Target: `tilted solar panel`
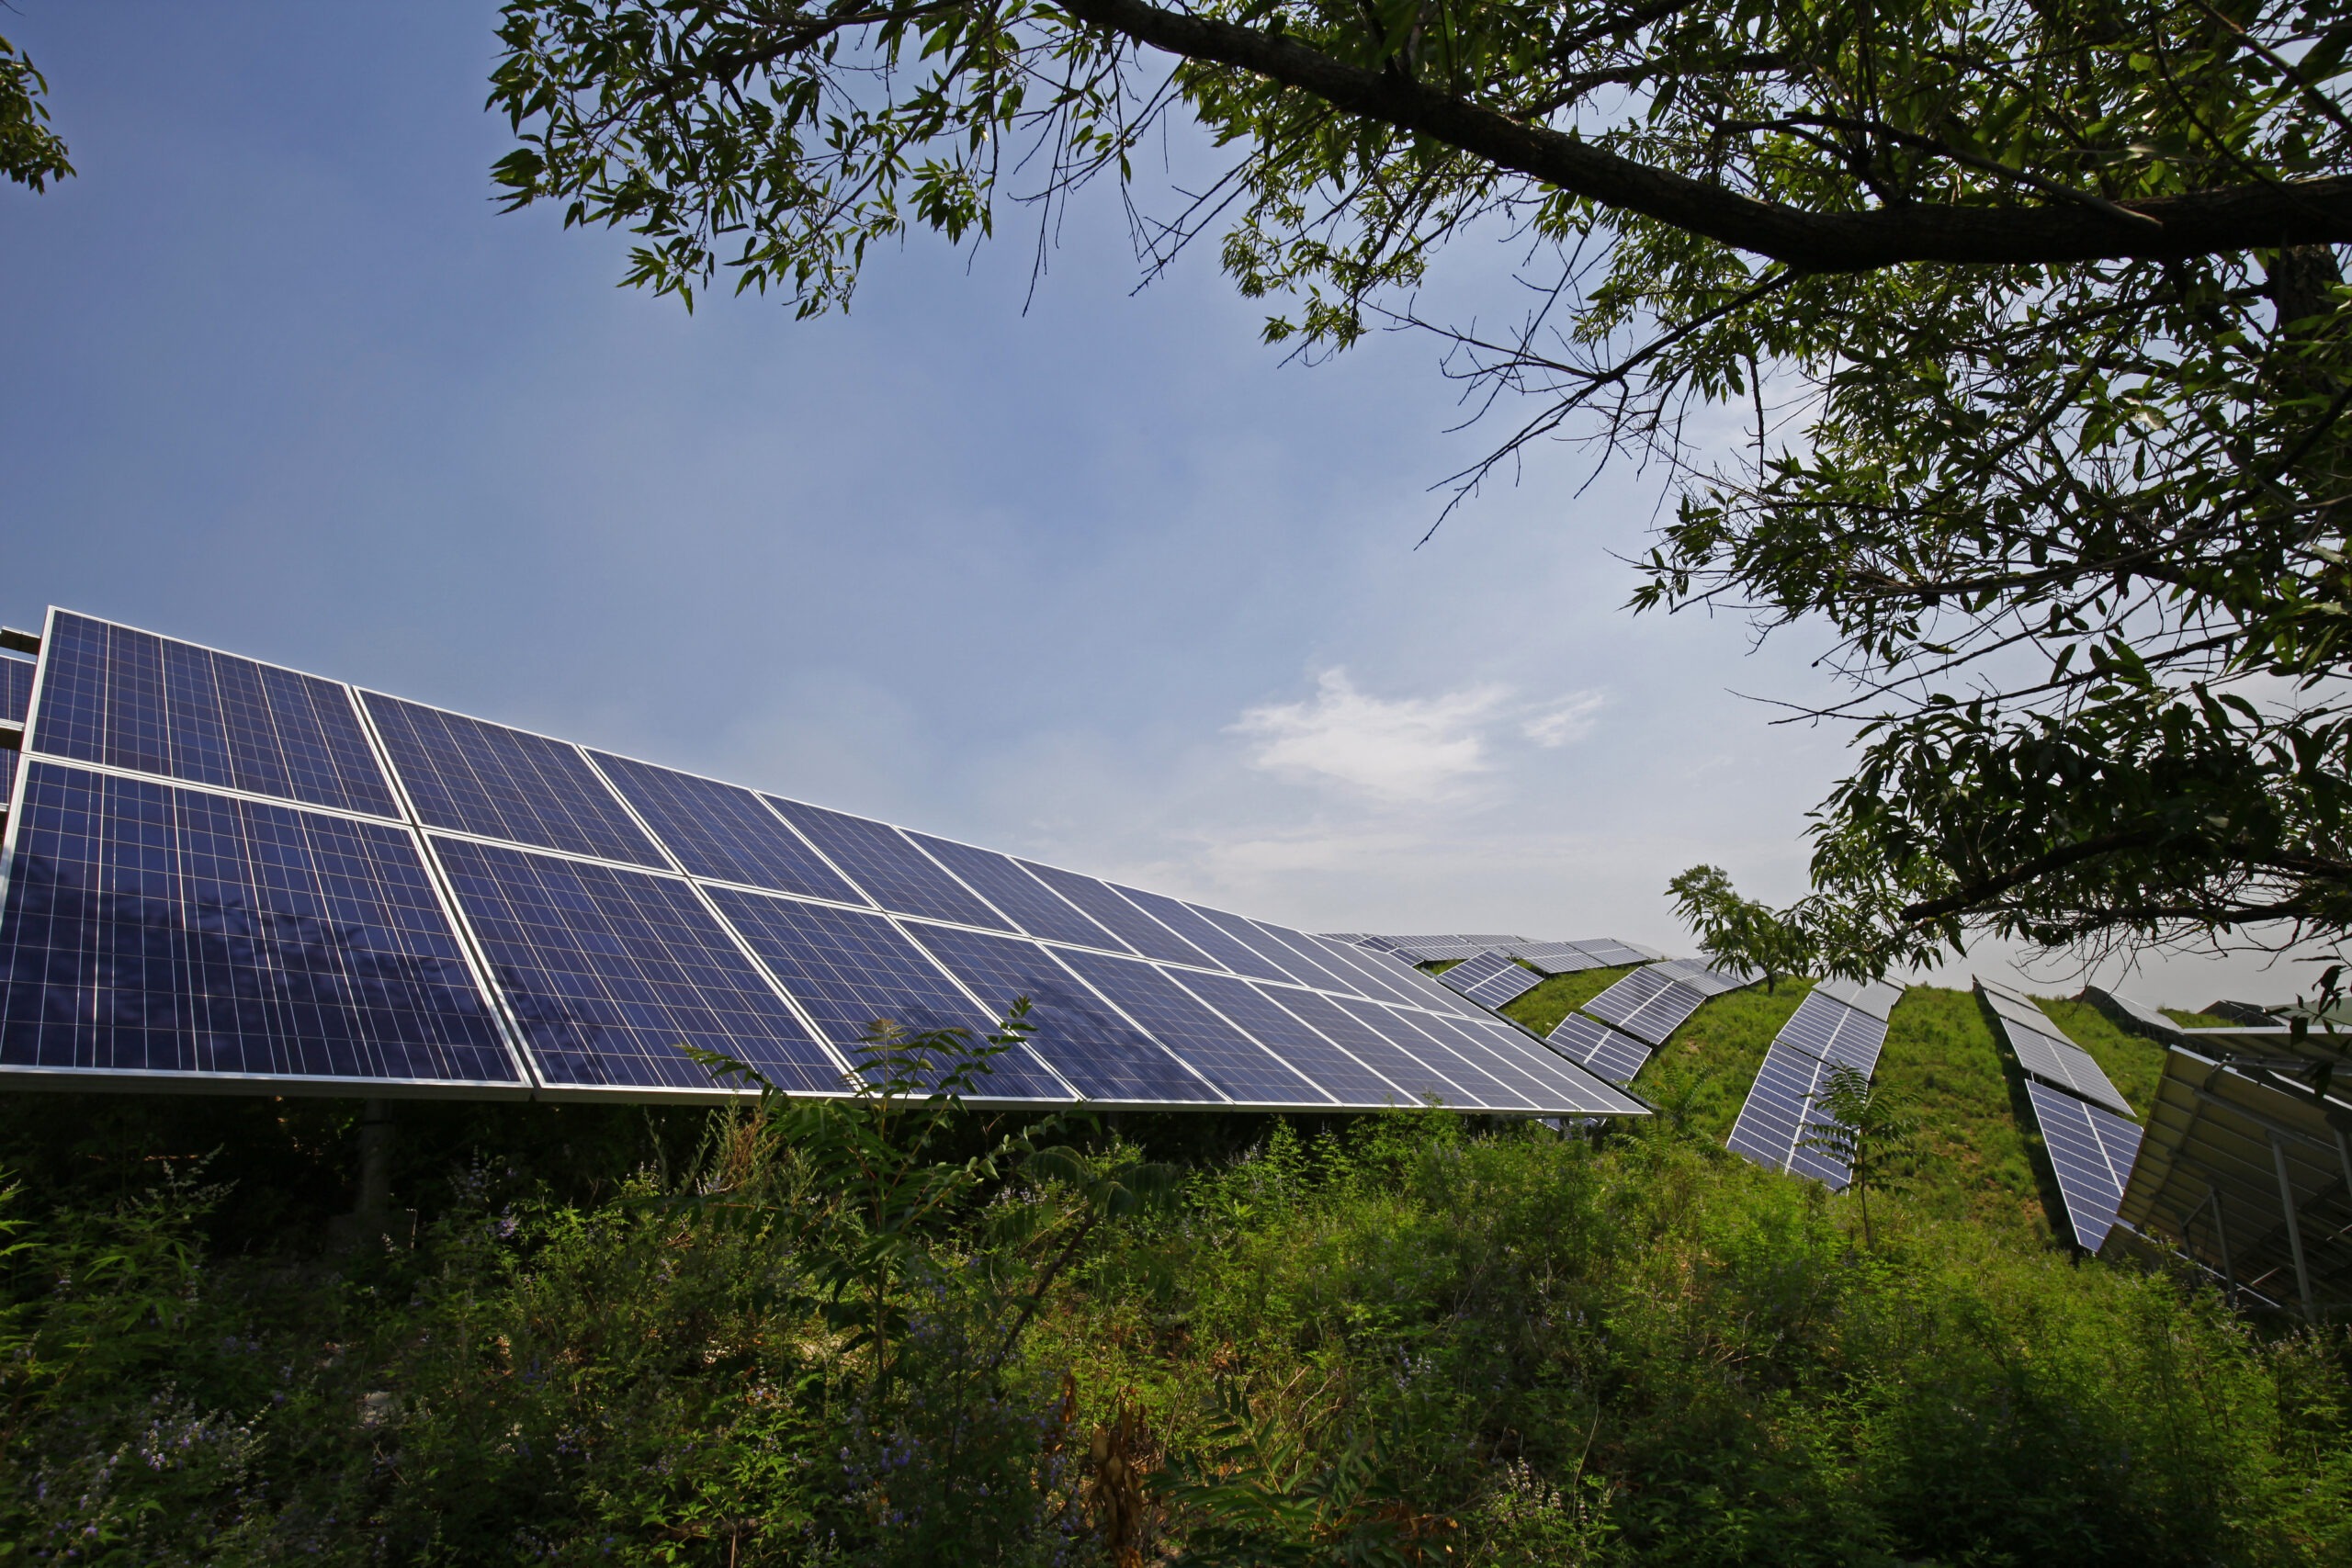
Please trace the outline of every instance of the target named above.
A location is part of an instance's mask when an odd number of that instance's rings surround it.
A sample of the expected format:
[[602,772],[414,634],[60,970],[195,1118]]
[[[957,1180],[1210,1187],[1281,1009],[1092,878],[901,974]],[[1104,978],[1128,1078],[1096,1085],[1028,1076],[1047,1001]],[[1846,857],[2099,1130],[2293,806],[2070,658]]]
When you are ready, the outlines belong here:
[[1220,967],[1215,961],[1118,894],[1107,884],[1095,878],[1023,860],[1019,863],[1135,951],[1148,957],[1213,968]]
[[1281,1004],[1352,1055],[1364,1062],[1404,1092],[1404,1103],[1416,1104],[1433,1100],[1461,1109],[1487,1109],[1488,1104],[1437,1065],[1441,1054],[1432,1049],[1415,1051],[1400,1042],[1409,1032],[1375,1026],[1388,1023],[1387,1009],[1371,1018],[1357,1010],[1374,1004],[1344,1005],[1319,993],[1306,991],[1270,992]]
[[913,845],[898,829],[879,822],[771,795],[764,798],[815,845],[827,860],[877,905],[898,912],[1004,931],[1012,930],[1007,920]]
[[1115,891],[1206,954],[1216,966],[1254,978],[1287,983],[1296,977],[1189,906],[1171,897],[1118,885],[1111,885]]
[[1118,939],[1006,855],[910,830],[907,837],[1030,936],[1119,951],[1125,946]]
[[866,901],[753,791],[600,751],[590,751],[592,761],[686,871],[698,877],[855,904]]
[[1654,965],[1636,970],[1584,1004],[1582,1010],[1645,1041],[1658,1046],[1708,998]]
[[1367,1109],[1410,1102],[1410,1096],[1306,1024],[1304,1021],[1278,1004],[1278,998],[1295,993],[1288,987],[1269,987],[1232,976],[1189,970],[1170,972],[1171,978],[1309,1078],[1340,1105]]
[[[854,1066],[872,1050],[878,1025],[888,1022],[908,1032],[961,1027],[976,1042],[986,1037],[999,1021],[884,915],[714,886],[706,890],[728,923],[744,938],[755,956],[845,1061]],[[1071,1091],[1024,1048],[997,1055],[973,1099],[1068,1100]]]
[[1648,1107],[1586,1068],[1559,1057],[1526,1032],[1495,1018],[1434,1021],[1476,1036],[1497,1054],[1525,1073],[1555,1085],[1563,1098],[1558,1103],[1577,1112],[1615,1114],[1643,1114]]
[[1448,963],[1474,959],[1489,953],[1493,949],[1487,943],[1458,941],[1399,946],[1394,952],[1418,964]]
[[1641,964],[1657,961],[1660,955],[1647,949],[1611,939],[1579,940],[1575,945],[1600,961],[1600,966],[1613,966]]
[[1845,1004],[1884,1021],[1890,1019],[1893,1008],[1905,992],[1902,987],[1883,982],[1857,982],[1830,978],[1816,985],[1814,993]]
[[1887,1033],[1886,1022],[1824,994],[1817,988],[1804,998],[1777,1035],[1774,1044],[1796,1050],[1831,1064],[1850,1066],[1867,1076],[1872,1074]]
[[21,725],[28,716],[37,666],[29,660],[0,657],[0,719]]
[[779,1089],[802,1092],[842,1092],[843,1065],[819,1043],[684,879],[438,835],[431,840],[545,1085],[555,1089],[709,1091],[712,1078],[683,1048],[711,1050],[757,1068]]
[[2138,1152],[2143,1130],[2134,1123],[2064,1092],[2030,1081],[2026,1086],[2075,1240],[2086,1252],[2097,1253],[2112,1227]]
[[1572,1011],[1545,1038],[1545,1043],[1600,1077],[1619,1084],[1630,1084],[1652,1054],[1651,1046],[1602,1022]]
[[1772,1169],[1814,1177],[1839,1191],[1850,1182],[1850,1170],[1833,1153],[1815,1145],[1807,1135],[1829,1122],[1814,1100],[1830,1070],[1829,1065],[1804,1053],[1777,1044],[1770,1048],[1727,1143],[1729,1147]]
[[344,687],[317,678],[63,612],[54,612],[45,638],[40,712],[27,748],[55,757],[384,818],[401,815]]
[[1121,1016],[1038,943],[921,922],[908,927],[910,935],[978,997],[991,1013],[1001,1016],[1018,997],[1032,1001],[1033,1045],[1053,1070],[1088,1099],[1116,1104],[1218,1105],[1227,1101],[1206,1080]]
[[1058,955],[1099,993],[1238,1105],[1295,1105],[1330,1099],[1309,1079],[1245,1035],[1148,962],[1071,949]]
[[2057,1024],[2030,1001],[1979,982],[1978,990],[1992,1007],[2021,1069],[2127,1118],[2133,1111],[2089,1054],[2059,1035]]
[[1490,1010],[1498,1010],[1543,984],[1544,976],[1515,961],[1506,960],[1507,966],[1462,993],[1470,1000]]
[[1247,972],[1239,969],[1238,963],[1227,965],[1266,980],[1352,992],[1363,990],[1359,983],[1342,980],[1303,958],[1297,951],[1240,916],[1196,904],[1187,904],[1188,909],[1252,957],[1254,968]]
[[1439,983],[1458,994],[1467,997],[1479,986],[1514,971],[1521,975],[1531,974],[1506,955],[1484,951],[1458,963],[1436,976]]
[[1350,982],[1340,988],[1364,997],[1453,1012],[1461,1007],[1460,1001],[1403,959],[1385,952],[1329,942],[1260,923],[1267,935],[1320,963],[1325,972]]
[[1708,998],[1743,988],[1754,982],[1748,979],[1716,970],[1690,960],[1667,960],[1654,966],[1659,971]]
[[643,866],[665,868],[668,863],[577,747],[551,739],[370,692],[361,696],[419,821],[429,827]]
[[85,771],[36,759],[28,763],[24,808],[14,829],[5,918],[0,918],[0,1066],[157,1077],[292,1079],[355,1093],[378,1085],[526,1087],[406,827]]

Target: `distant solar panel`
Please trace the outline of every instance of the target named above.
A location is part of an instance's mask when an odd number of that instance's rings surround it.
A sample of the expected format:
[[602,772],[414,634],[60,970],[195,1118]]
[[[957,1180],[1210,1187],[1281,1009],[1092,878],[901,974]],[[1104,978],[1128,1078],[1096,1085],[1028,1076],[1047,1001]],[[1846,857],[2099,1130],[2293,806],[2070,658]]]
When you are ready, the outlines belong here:
[[1564,1055],[1605,1079],[1621,1084],[1630,1084],[1652,1054],[1652,1046],[1581,1013],[1571,1012],[1545,1038],[1545,1043]]
[[703,878],[855,904],[866,902],[863,896],[842,878],[752,791],[600,751],[588,753],[602,772],[689,873]]
[[401,815],[344,687],[320,679],[59,611],[44,638],[45,688],[30,749],[56,757],[379,817]]
[[1477,987],[1514,971],[1522,975],[1532,975],[1506,955],[1487,952],[1482,952],[1458,963],[1436,976],[1440,984],[1466,998]]
[[2112,1227],[2143,1137],[2140,1126],[2066,1093],[2030,1081],[2026,1085],[2077,1245],[2096,1254]]
[[1708,999],[1704,995],[1654,965],[1635,970],[1584,1004],[1582,1010],[1650,1043],[1659,1046]]
[[1012,930],[1008,921],[919,850],[898,829],[880,822],[769,795],[767,801],[807,837],[835,868],[882,908],[909,914],[998,930]]
[[28,763],[0,933],[0,1066],[151,1078],[253,1079],[274,1093],[309,1085],[357,1093],[390,1084],[522,1089],[526,1084],[481,996],[408,828],[265,803],[35,761]]
[[1597,966],[1614,966],[1640,964],[1656,961],[1659,955],[1648,950],[1621,942],[1608,939],[1585,940],[1580,938],[1574,945],[1597,961]]
[[28,660],[0,657],[0,719],[21,725],[28,716],[37,666]]
[[1543,983],[1543,976],[1511,960],[1505,960],[1506,967],[1464,993],[1469,999],[1491,1010],[1498,1010]]
[[409,799],[424,825],[492,839],[644,866],[666,868],[666,860],[574,745],[369,692],[362,697]]
[[1485,955],[1493,950],[1487,944],[1463,942],[1453,942],[1398,947],[1392,951],[1418,964],[1452,963]]
[[1654,965],[1657,971],[1709,998],[1745,987],[1753,982],[1749,979],[1721,972],[1690,960],[1668,960]]
[[458,839],[436,836],[433,843],[545,1082],[553,1089],[709,1091],[712,1080],[683,1048],[712,1050],[755,1067],[780,1089],[818,1093],[842,1091],[842,1066],[817,1042],[684,879]]
[[1529,964],[1546,976],[1555,976],[1609,966],[1605,960],[1597,957],[1574,942],[1511,943],[1507,950],[1512,956]]

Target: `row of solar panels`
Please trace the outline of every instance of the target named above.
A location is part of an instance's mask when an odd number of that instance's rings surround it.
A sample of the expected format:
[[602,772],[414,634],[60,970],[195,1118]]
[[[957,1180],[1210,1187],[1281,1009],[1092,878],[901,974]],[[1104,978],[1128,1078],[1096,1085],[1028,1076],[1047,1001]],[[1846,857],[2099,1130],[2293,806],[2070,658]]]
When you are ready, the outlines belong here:
[[1707,1000],[1751,983],[1686,960],[1668,960],[1636,969],[1567,1014],[1546,1037],[1546,1043],[1605,1079],[1629,1085],[1652,1054]]
[[2026,1082],[2027,1094],[2077,1244],[2087,1251],[2098,1252],[2115,1222],[2143,1135],[2131,1106],[2089,1054],[2070,1042],[2032,998],[1979,977],[1974,991],[1995,1017]]
[[1767,1168],[1813,1177],[1839,1191],[1850,1182],[1850,1167],[1820,1134],[1830,1122],[1819,1099],[1833,1071],[1842,1066],[1871,1077],[1886,1039],[1892,1011],[1903,990],[1893,985],[1827,980],[1807,994],[1771,1043],[1727,1142],[1729,1147]]
[[1589,939],[1572,942],[1534,942],[1510,935],[1384,935],[1366,933],[1326,933],[1341,940],[1396,954],[1415,964],[1452,963],[1494,954],[1523,960],[1546,976],[1656,961],[1664,955],[1655,951],[1614,939]]
[[710,1095],[713,1083],[682,1046],[747,1061],[788,1091],[840,1092],[850,1056],[876,1021],[982,1028],[1018,995],[1036,1005],[1035,1038],[1000,1060],[982,1099],[1329,1110],[1419,1101],[1518,1113],[1639,1113],[1643,1107],[1392,956],[1167,897],[446,712],[59,610],[46,626],[9,815],[0,942],[0,1071],[332,1090]]

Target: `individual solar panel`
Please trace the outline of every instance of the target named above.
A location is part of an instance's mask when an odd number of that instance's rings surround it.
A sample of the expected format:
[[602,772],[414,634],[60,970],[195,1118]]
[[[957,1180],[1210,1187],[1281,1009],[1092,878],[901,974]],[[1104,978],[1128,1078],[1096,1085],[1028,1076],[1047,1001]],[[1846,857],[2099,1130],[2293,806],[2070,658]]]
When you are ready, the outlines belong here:
[[1454,1017],[1478,1016],[1478,1010],[1397,953],[1374,953],[1360,949],[1352,952],[1360,956],[1359,964],[1375,976],[1406,1002]]
[[1830,1123],[1815,1099],[1831,1069],[1829,1065],[1803,1052],[1777,1045],[1770,1048],[1728,1141],[1728,1146],[1771,1169],[1814,1177],[1839,1191],[1850,1182],[1850,1170],[1831,1152],[1808,1142],[1807,1134]]
[[1475,959],[1491,953],[1493,949],[1489,944],[1464,941],[1399,946],[1394,951],[1418,964],[1451,963]]
[[1092,987],[1237,1104],[1287,1105],[1332,1101],[1316,1084],[1263,1046],[1249,1039],[1157,967],[1144,961],[1072,949],[1058,955]]
[[1488,952],[1483,952],[1459,963],[1436,976],[1439,983],[1460,995],[1475,999],[1477,988],[1499,978],[1507,977],[1514,972],[1529,977],[1530,986],[1539,979],[1506,955]]
[[1364,1063],[1403,1091],[1403,1104],[1420,1104],[1432,1098],[1452,1106],[1482,1110],[1485,1105],[1431,1062],[1434,1052],[1414,1052],[1387,1032],[1374,1027],[1357,1012],[1319,993],[1284,989],[1268,991],[1278,1003]]
[[684,869],[698,877],[856,904],[866,901],[752,791],[602,751],[589,752],[596,765]]
[[1356,946],[1363,946],[1384,952],[1394,952],[1398,944],[1393,938],[1369,933],[1317,933],[1327,940]]
[[1538,1109],[1538,1102],[1510,1082],[1511,1075],[1494,1070],[1484,1043],[1462,1045],[1441,1040],[1442,1049],[1433,1050],[1422,1044],[1434,1032],[1417,1028],[1409,1020],[1419,1012],[1351,998],[1333,998],[1337,1006],[1377,1034],[1420,1060],[1464,1091],[1464,1105],[1507,1111]]
[[[986,1038],[998,1022],[885,916],[721,887],[707,888],[722,915],[843,1058],[855,1066],[871,1049],[876,1025],[886,1021],[909,1032],[952,1028],[967,1029],[975,1043]],[[1069,1100],[1070,1092],[1023,1047],[995,1055],[986,1077],[970,1092],[975,1099]]]
[[2027,998],[1979,981],[1978,988],[2002,1022],[2004,1033],[2022,1070],[2129,1118],[2133,1111],[2089,1054],[2061,1036],[2054,1021]]
[[1120,885],[1112,885],[1114,890],[1209,956],[1216,965],[1256,979],[1288,982],[1297,977],[1181,900]]
[[1893,1008],[1905,992],[1902,987],[1883,982],[1857,982],[1833,978],[1816,984],[1812,994],[1825,996],[1884,1021],[1890,1019]]
[[1319,1034],[1273,999],[1292,988],[1272,988],[1237,977],[1192,970],[1168,971],[1170,976],[1329,1094],[1336,1103],[1370,1109],[1408,1100],[1396,1087]]
[[1522,960],[1545,976],[1557,976],[1609,966],[1606,961],[1592,954],[1575,942],[1511,943],[1508,950],[1511,956]]
[[26,749],[53,756],[379,817],[400,815],[345,687],[323,680],[60,611],[51,620],[41,713]]
[[544,1082],[557,1088],[708,1090],[715,1082],[684,1048],[712,1050],[757,1068],[780,1090],[839,1093],[844,1087],[841,1071],[684,879],[438,836],[434,845]]
[[1654,1045],[1659,1045],[1707,999],[1702,995],[1654,966],[1637,969],[1584,1004],[1581,1010]]
[[1545,1043],[1574,1062],[1612,1083],[1630,1084],[1651,1055],[1653,1048],[1630,1035],[1581,1014],[1571,1011],[1545,1038]]
[[1124,947],[1118,939],[1026,871],[1008,855],[909,830],[908,837],[1031,936],[1116,951]]
[[1774,1045],[1797,1050],[1826,1063],[1849,1066],[1867,1076],[1871,1075],[1887,1034],[1887,1024],[1883,1021],[1815,990],[1802,1000],[1775,1039]]
[[576,747],[548,738],[370,692],[362,697],[419,820],[430,827],[639,865],[665,868],[668,863]]
[[1598,965],[1607,967],[1639,964],[1655,961],[1659,956],[1651,951],[1612,939],[1579,940],[1574,944],[1598,962]]
[[0,720],[21,725],[28,716],[37,666],[29,660],[0,658]]
[[2141,1126],[2068,1094],[2029,1080],[2026,1086],[2076,1243],[2086,1251],[2097,1254],[2113,1225],[2143,1134]]
[[1544,976],[1511,960],[1505,960],[1506,966],[1464,993],[1471,1000],[1491,1010],[1498,1010],[1544,983]]
[[0,1066],[148,1076],[241,1077],[369,1084],[524,1086],[406,828],[65,767],[31,759],[0,931]]
[[1043,947],[1031,941],[918,923],[910,933],[993,1011],[1001,1014],[1017,997],[1032,1002],[1033,1046],[1061,1077],[1089,1099],[1117,1103],[1213,1105],[1226,1103],[1217,1091],[1148,1035],[1113,1011]]
[[1108,884],[1094,878],[1023,860],[1019,863],[1121,940],[1126,946],[1148,957],[1213,968],[1219,966],[1204,953],[1114,891]]
[[1690,960],[1668,960],[1654,966],[1660,972],[1708,998],[1747,987],[1752,980],[1718,971]]
[[880,907],[900,913],[1003,931],[1012,930],[1009,922],[920,851],[894,826],[771,795],[766,798],[816,845],[831,862]]

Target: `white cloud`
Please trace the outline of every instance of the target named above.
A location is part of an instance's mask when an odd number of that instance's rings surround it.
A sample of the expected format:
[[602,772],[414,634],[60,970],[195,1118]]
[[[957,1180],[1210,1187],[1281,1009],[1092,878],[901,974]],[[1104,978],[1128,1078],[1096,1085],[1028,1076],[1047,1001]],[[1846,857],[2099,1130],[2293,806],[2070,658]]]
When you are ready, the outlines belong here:
[[1510,695],[1504,688],[1482,685],[1429,698],[1385,699],[1357,691],[1343,669],[1335,667],[1321,673],[1314,698],[1295,703],[1261,705],[1245,711],[1231,731],[1258,740],[1251,765],[1283,775],[1334,782],[1383,802],[1430,803],[1458,794],[1469,780],[1492,769],[1483,732]]
[[1521,724],[1521,732],[1525,739],[1544,749],[1555,749],[1585,739],[1594,728],[1597,714],[1607,701],[1603,694],[1592,691],[1579,691],[1562,697]]

